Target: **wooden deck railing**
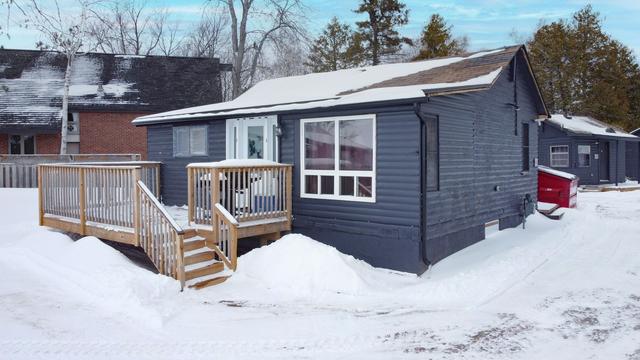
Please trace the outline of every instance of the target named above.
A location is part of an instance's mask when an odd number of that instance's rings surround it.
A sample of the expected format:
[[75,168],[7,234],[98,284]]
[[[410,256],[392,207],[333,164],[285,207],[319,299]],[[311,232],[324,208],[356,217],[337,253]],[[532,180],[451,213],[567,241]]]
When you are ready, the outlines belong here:
[[183,247],[184,243],[184,231],[166,211],[153,194],[142,181],[137,181],[136,203],[139,204],[138,209],[137,227],[138,231],[139,244],[152,261],[160,273],[170,276],[180,281],[181,288],[184,288],[185,280],[184,257]]
[[214,228],[217,233],[218,242],[214,247],[214,251],[218,254],[219,258],[226,264],[228,268],[235,271],[237,267],[237,243],[238,239],[237,230],[239,224],[236,220],[220,203],[215,204],[214,211],[216,215],[217,223]]
[[234,167],[225,166],[193,164],[188,166],[188,183],[189,221],[194,224],[215,225],[216,221],[212,217],[212,204],[220,204],[238,223],[276,218],[283,218],[290,222],[292,205],[292,165],[281,164],[258,166]]

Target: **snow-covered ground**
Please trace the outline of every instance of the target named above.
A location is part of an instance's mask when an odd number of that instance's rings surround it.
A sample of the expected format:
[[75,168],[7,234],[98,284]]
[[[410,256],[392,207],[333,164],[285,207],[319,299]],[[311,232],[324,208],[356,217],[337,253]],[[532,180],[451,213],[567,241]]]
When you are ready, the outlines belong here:
[[117,251],[90,236],[74,242],[66,235],[37,226],[36,191],[0,189],[0,359],[193,359],[236,358],[447,359],[640,359],[640,192],[580,193],[577,209],[568,209],[562,221],[552,221],[538,215],[529,219],[525,232],[520,228],[503,231],[440,262],[421,277],[377,269],[302,236],[291,236],[239,258],[239,272],[224,284],[198,291],[188,290],[180,293],[175,281],[137,267]]

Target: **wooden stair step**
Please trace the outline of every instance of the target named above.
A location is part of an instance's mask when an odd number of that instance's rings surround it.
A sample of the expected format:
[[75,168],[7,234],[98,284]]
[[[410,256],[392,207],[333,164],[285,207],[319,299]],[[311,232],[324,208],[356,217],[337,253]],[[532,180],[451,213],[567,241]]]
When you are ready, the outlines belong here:
[[214,274],[220,272],[224,270],[224,263],[220,262],[218,262],[202,267],[191,270],[185,272],[185,278],[187,281],[195,278]]
[[212,260],[214,260],[215,256],[215,252],[213,251],[204,251],[199,253],[187,256],[184,259],[184,264],[187,265],[191,265],[202,262]]
[[183,250],[186,252],[196,250],[205,247],[205,241],[203,240],[195,240],[193,241],[185,242],[183,246]]
[[185,229],[183,235],[185,239],[192,238],[198,236],[196,229]]
[[230,276],[219,276],[221,277],[217,277],[210,279],[206,280],[190,285],[189,288],[199,289],[220,284],[227,280]]

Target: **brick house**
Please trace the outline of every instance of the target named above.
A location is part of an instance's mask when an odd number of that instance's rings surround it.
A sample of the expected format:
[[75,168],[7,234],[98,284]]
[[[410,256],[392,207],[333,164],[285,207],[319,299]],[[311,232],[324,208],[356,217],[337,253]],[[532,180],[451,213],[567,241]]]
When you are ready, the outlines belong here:
[[[72,68],[69,108],[68,152],[84,154],[117,153],[137,153],[146,159],[147,145],[146,128],[133,126],[130,121],[142,115],[222,101],[220,75],[221,71],[231,70],[229,65],[220,63],[218,58],[200,58],[153,56],[140,56],[88,53],[77,56]],[[0,154],[58,154],[60,147],[61,107],[66,59],[63,54],[46,51],[1,49],[0,54]]]

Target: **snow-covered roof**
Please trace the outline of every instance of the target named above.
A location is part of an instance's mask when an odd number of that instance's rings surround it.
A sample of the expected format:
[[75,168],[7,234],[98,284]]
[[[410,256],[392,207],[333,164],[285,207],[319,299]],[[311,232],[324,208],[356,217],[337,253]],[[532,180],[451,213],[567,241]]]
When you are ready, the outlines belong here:
[[576,175],[562,171],[548,167],[542,165],[538,165],[538,170],[546,173],[567,179],[572,180],[574,180],[578,178]]
[[636,129],[632,131],[631,130],[631,134],[638,136],[640,136],[640,128]]
[[422,98],[428,93],[433,94],[449,91],[476,90],[490,87],[521,47],[515,46],[480,52],[465,56],[449,57],[409,63],[387,64],[267,80],[258,83],[242,95],[232,101],[189,108],[140,117],[133,121],[138,125],[177,120],[252,115],[264,113],[274,113],[306,109],[320,108],[394,100]]
[[552,114],[550,118],[546,120],[552,124],[556,125],[562,129],[578,135],[593,135],[611,137],[615,137],[638,138],[618,128],[587,116],[573,116],[567,117],[562,114]]
[[[72,66],[69,111],[106,111],[155,112],[213,102],[221,100],[218,75],[221,65],[217,59],[149,56],[127,56],[108,54],[87,53],[77,56]],[[28,127],[32,130],[53,130],[59,128],[66,58],[62,53],[44,51],[2,49],[0,53],[0,128],[5,132]]]

